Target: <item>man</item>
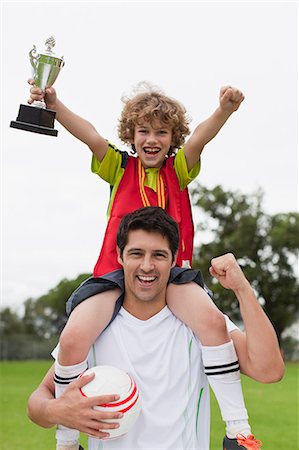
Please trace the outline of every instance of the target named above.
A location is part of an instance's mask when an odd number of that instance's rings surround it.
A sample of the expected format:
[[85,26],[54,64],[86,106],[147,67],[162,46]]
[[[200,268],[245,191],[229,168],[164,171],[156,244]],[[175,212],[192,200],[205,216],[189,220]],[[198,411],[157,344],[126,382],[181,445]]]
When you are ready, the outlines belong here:
[[[123,268],[125,290],[122,308],[112,323],[94,344],[89,361],[90,365],[108,364],[117,366],[132,373],[138,384],[142,395],[142,411],[133,429],[125,436],[116,440],[105,440],[109,435],[109,428],[117,427],[117,415],[113,413],[104,413],[91,409],[97,404],[112,401],[111,397],[88,399],[81,397],[79,388],[92,378],[88,377],[73,382],[59,399],[54,399],[53,370],[49,371],[39,387],[30,397],[28,407],[29,417],[38,424],[47,428],[59,422],[67,427],[74,428],[103,440],[89,439],[89,450],[104,449],[186,449],[209,450],[209,388],[202,362],[201,345],[190,329],[172,314],[166,305],[166,291],[170,270],[174,266],[179,240],[177,223],[160,207],[147,207],[136,211],[124,217],[120,225],[117,237],[118,259]],[[213,259],[210,271],[224,287],[233,290],[239,301],[246,331],[246,335],[239,330],[227,319],[227,326],[237,351],[242,372],[259,381],[270,382],[279,380],[283,374],[283,365],[275,333],[271,324],[261,308],[251,287],[231,253]],[[228,450],[239,449],[259,449],[260,445],[253,437],[246,441],[240,435],[240,441],[224,438],[224,448]],[[115,423],[108,424],[101,421],[107,418],[115,419]]]

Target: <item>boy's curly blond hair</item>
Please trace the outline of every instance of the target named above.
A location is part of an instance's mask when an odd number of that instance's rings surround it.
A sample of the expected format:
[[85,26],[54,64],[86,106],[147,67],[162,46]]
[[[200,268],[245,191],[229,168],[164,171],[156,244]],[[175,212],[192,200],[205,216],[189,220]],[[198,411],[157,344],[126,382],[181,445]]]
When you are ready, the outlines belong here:
[[186,110],[182,104],[175,100],[164,95],[158,88],[147,83],[141,82],[138,86],[146,89],[145,92],[139,92],[131,98],[125,97],[122,98],[124,106],[118,125],[118,134],[122,142],[126,144],[131,144],[134,139],[135,125],[142,125],[145,121],[151,124],[156,120],[171,127],[172,133],[173,148],[179,148],[184,144],[185,138],[190,132],[189,125],[190,120],[187,116]]

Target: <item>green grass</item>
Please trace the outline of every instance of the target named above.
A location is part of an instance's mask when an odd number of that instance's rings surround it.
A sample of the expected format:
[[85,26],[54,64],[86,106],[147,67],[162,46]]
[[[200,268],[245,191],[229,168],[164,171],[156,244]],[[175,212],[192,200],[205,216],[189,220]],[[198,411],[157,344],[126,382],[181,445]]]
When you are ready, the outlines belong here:
[[[247,377],[243,376],[242,381],[243,390],[247,409],[252,430],[256,437],[263,442],[262,450],[299,450],[299,436],[298,432],[299,424],[299,403],[298,399],[299,395],[299,364],[288,363],[286,366],[286,372],[284,378],[280,382],[272,384],[261,384]],[[212,394],[211,409],[211,450],[220,450],[219,441],[220,437],[224,434],[224,429],[223,424],[217,403]]]
[[[29,395],[39,383],[51,364],[50,360],[46,362],[28,361],[30,362],[0,362],[1,376],[0,384],[1,388],[0,450],[51,450],[55,448],[55,429],[46,430],[39,427],[30,422],[26,415],[26,406]],[[269,385],[263,385],[243,376],[243,389],[253,431],[263,443],[262,450],[299,450],[298,435],[298,374],[299,364],[287,364],[286,374],[281,382]],[[211,450],[221,450],[221,444],[224,433],[224,427],[216,401],[212,395]],[[87,450],[86,440],[84,436],[82,442]]]

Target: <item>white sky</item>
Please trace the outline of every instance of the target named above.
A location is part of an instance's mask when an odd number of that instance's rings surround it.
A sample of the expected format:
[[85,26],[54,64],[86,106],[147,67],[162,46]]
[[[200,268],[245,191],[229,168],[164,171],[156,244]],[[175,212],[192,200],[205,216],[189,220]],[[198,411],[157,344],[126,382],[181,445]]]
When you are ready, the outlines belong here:
[[2,305],[18,306],[27,298],[44,294],[64,277],[72,278],[83,272],[91,272],[98,255],[106,223],[105,213],[108,201],[108,186],[90,171],[90,150],[70,135],[56,122],[58,137],[49,137],[10,128],[9,122],[16,119],[20,103],[26,103],[28,96],[27,79],[31,74],[28,53],[34,43],[42,53],[45,39],[54,34],[57,44],[54,50],[67,62],[55,84],[60,98],[70,108],[93,123],[103,136],[120,145],[116,135],[116,124],[122,107],[120,97],[141,80],[147,80],[159,86],[169,95],[178,99],[184,104],[192,118],[192,128],[211,114],[217,106],[220,86],[228,84],[241,88],[246,97],[241,107],[204,151],[200,181],[209,188],[221,183],[222,187],[250,193],[262,186],[265,192],[265,210],[270,213],[298,210],[297,113],[298,94],[297,89],[297,2],[122,2],[2,2],[2,61],[1,65],[2,123]]

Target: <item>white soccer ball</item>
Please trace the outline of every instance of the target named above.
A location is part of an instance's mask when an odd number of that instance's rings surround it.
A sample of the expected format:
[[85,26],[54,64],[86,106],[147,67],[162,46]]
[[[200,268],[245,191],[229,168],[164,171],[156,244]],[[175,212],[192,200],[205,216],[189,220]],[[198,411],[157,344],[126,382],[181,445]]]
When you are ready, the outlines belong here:
[[102,365],[93,367],[87,370],[83,375],[86,375],[90,373],[95,373],[95,376],[93,380],[81,388],[82,395],[88,397],[113,394],[117,394],[121,397],[117,401],[96,406],[95,409],[107,412],[122,412],[124,416],[120,419],[108,419],[102,421],[109,422],[119,422],[119,428],[106,430],[110,435],[109,439],[114,439],[125,435],[132,427],[135,423],[140,413],[141,407],[141,401],[138,387],[132,376],[123,370],[113,366]]

